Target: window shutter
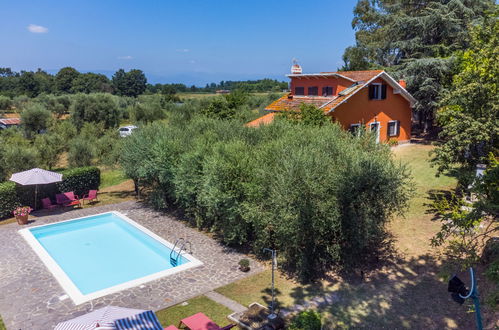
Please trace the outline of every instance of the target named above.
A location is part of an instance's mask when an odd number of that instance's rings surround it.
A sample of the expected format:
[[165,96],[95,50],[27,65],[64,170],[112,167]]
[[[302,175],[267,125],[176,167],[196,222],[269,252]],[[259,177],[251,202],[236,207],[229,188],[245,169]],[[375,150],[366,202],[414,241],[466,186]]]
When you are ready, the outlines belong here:
[[387,86],[388,85],[384,84],[380,87],[382,88],[381,95],[381,99],[386,99],[387,93]]
[[400,132],[400,121],[397,120],[396,132],[396,136],[399,136]]
[[375,90],[373,85],[369,85],[369,98],[370,100],[374,98],[374,92]]

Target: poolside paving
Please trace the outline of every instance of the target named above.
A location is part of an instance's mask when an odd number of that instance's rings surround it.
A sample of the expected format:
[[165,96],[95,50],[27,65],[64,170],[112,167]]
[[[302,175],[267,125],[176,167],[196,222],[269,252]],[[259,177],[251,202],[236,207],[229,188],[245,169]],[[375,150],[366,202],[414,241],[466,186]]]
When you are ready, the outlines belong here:
[[[263,266],[256,261],[253,261],[251,271],[245,273],[238,270],[238,261],[246,256],[230,248],[226,247],[204,234],[169,215],[155,211],[134,201],[69,211],[68,212],[37,217],[35,221],[22,227],[15,223],[0,225],[0,244],[2,248],[0,254],[0,312],[7,329],[44,329],[52,329],[57,323],[86,313],[94,309],[109,305],[134,308],[157,310],[165,308],[202,294],[208,293],[216,288],[257,273],[263,270]],[[202,261],[203,265],[129,289],[105,296],[77,306],[69,299],[59,299],[66,294],[52,275],[18,232],[22,228],[50,223],[104,212],[117,210],[172,243],[179,237],[183,237],[192,242],[193,256]]]

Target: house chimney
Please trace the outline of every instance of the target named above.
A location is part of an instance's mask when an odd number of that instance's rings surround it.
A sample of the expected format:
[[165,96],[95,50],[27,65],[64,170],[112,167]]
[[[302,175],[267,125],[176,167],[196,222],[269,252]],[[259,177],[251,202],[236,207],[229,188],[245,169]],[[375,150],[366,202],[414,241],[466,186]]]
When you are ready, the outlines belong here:
[[404,80],[399,80],[399,85],[403,87],[405,90],[406,86],[406,81]]
[[300,65],[298,63],[296,59],[293,59],[293,64],[291,68],[291,73],[294,74],[300,74],[302,73],[302,69]]

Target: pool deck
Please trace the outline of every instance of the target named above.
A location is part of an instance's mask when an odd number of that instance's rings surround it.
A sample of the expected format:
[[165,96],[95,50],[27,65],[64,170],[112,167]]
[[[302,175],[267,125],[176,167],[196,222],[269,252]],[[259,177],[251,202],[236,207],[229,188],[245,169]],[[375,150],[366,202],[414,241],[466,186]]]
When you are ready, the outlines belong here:
[[[14,330],[39,330],[52,329],[58,323],[84,314],[92,310],[109,305],[142,309],[159,310],[211,291],[216,288],[230,283],[263,270],[263,266],[252,259],[251,272],[245,273],[238,270],[238,261],[246,256],[226,247],[197,230],[170,216],[153,210],[133,201],[123,203],[73,210],[62,213],[37,217],[35,221],[22,227],[15,223],[0,225],[0,240],[1,244],[0,259],[0,314],[7,328]],[[75,306],[69,298],[62,300],[58,299],[66,294],[52,275],[18,232],[19,229],[105,212],[113,210],[118,211],[172,243],[179,237],[183,237],[192,242],[193,256],[203,262],[202,266],[194,268],[106,296]]]

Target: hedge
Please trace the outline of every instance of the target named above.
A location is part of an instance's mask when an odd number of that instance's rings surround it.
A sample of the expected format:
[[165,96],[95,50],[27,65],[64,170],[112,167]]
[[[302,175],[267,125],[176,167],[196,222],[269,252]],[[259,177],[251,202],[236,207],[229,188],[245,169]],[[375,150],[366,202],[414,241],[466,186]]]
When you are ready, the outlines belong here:
[[[100,184],[100,170],[96,167],[80,167],[61,171],[60,173],[63,174],[63,181],[58,183],[45,185],[39,185],[37,196],[38,197],[37,208],[41,207],[40,199],[48,197],[55,201],[55,195],[58,193],[72,191],[79,196],[88,193],[89,190],[98,189]],[[32,185],[26,186],[17,185],[11,182],[0,183],[0,219],[11,216],[14,208],[20,205],[27,205],[34,207],[35,186]]]
[[89,190],[94,190],[99,188],[100,184],[100,169],[96,167],[80,167],[66,170],[62,172],[63,176],[63,181],[56,184],[59,191],[63,192],[72,191],[76,194],[80,196],[84,194],[88,193]]
[[339,267],[351,268],[360,267],[382,247],[386,224],[394,214],[406,207],[410,189],[406,168],[394,161],[387,145],[377,144],[371,135],[357,137],[332,124],[319,127],[277,121],[273,124],[255,129],[245,127],[236,121],[206,119],[194,117],[190,122],[166,123],[159,122],[145,126],[124,141],[121,163],[124,173],[145,188],[147,200],[156,208],[173,208],[182,211],[184,217],[199,228],[210,230],[225,244],[250,248],[257,254],[262,255],[263,248],[274,248],[279,251],[280,265],[305,280],[320,276],[331,269]]
[[0,184],[0,219],[7,217],[12,216],[12,212],[17,206],[21,206],[16,192],[16,187],[15,183],[11,182],[4,182]]

